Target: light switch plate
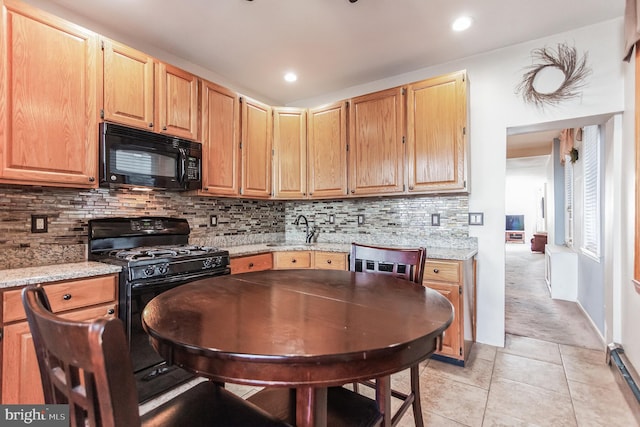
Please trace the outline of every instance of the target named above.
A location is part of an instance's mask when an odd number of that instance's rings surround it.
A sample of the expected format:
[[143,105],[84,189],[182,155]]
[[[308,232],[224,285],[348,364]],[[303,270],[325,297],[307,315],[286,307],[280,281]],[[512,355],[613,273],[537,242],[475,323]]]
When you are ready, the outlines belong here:
[[334,214],[330,214],[329,217],[329,224],[334,224],[335,222],[335,216]]
[[365,218],[364,214],[358,214],[357,219],[358,225],[360,225],[364,224],[365,220]]
[[31,215],[31,233],[46,233],[48,230],[48,215]]
[[467,215],[469,215],[469,225],[483,225],[483,213],[476,212],[474,213],[471,212]]
[[217,226],[218,222],[218,220],[217,215],[210,215],[210,226],[214,226],[213,227]]

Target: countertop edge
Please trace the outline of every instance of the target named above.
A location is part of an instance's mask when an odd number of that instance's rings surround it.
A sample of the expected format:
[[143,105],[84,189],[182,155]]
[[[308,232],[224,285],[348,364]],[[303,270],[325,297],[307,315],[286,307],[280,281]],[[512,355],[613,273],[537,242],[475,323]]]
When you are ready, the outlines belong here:
[[0,270],[0,289],[16,287],[32,284],[55,282],[117,273],[121,272],[121,267],[109,264],[91,261],[71,263],[42,266]]
[[[269,244],[264,243],[248,245],[229,246],[224,248],[229,251],[231,258],[254,255],[262,253],[285,251],[319,251],[349,253],[351,245],[342,243],[315,243],[311,244],[297,243],[285,243]],[[459,248],[427,247],[427,259],[441,259],[465,261],[473,258],[478,252],[477,248]]]

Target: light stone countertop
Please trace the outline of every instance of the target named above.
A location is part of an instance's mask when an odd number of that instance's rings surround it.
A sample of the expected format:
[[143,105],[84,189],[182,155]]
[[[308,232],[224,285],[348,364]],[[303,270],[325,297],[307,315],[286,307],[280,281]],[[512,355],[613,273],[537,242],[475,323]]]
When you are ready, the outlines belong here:
[[[282,242],[278,243],[267,243],[233,246],[229,246],[222,248],[229,251],[231,258],[256,254],[260,253],[282,251],[299,251],[306,250],[349,253],[351,244],[337,243],[315,243],[309,244],[294,242]],[[477,248],[457,248],[427,247],[427,259],[466,260],[473,258],[478,253]]]
[[[0,289],[22,286],[32,284],[54,282],[117,273],[121,272],[121,267],[105,263],[90,261],[70,263],[42,266],[0,270]],[[229,246],[222,248],[229,251],[231,257],[237,257],[269,252],[284,251],[299,251],[306,250],[349,253],[351,245],[343,243],[316,243],[308,244],[296,242],[280,242],[278,243],[266,243]],[[427,247],[427,259],[464,260],[472,259],[477,253],[477,248],[455,248]]]
[[94,276],[117,273],[121,272],[121,267],[114,265],[98,262],[90,261],[82,262],[61,264],[33,267],[0,270],[0,288],[6,288],[15,287],[32,284],[61,281]]

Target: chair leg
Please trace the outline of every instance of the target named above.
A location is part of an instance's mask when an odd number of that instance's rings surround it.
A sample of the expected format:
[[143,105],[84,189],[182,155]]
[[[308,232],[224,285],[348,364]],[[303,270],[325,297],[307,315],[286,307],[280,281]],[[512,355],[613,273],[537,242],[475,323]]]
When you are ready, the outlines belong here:
[[419,382],[419,365],[417,364],[410,368],[411,386],[412,393],[414,394],[413,407],[414,418],[416,427],[424,427],[421,405],[421,398]]

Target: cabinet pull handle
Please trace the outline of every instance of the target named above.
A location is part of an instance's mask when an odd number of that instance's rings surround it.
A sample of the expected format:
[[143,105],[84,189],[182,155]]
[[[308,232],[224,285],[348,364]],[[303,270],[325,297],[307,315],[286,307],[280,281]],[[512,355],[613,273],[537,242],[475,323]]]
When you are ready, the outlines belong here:
[[107,312],[108,315],[113,315],[115,312],[116,311],[112,308],[109,308]]
[[72,295],[70,294],[64,294],[63,297],[63,299],[67,301],[71,299],[72,297]]
[[433,272],[437,274],[438,272],[439,274],[439,269],[435,268],[434,267]]
[[249,263],[248,267],[251,268],[255,267],[254,266],[254,263],[252,262],[250,263]]

